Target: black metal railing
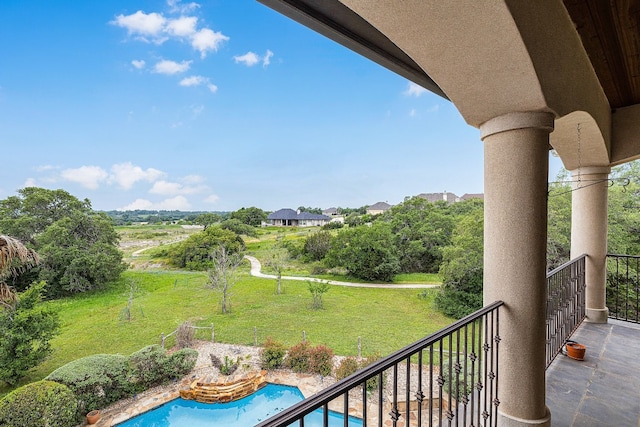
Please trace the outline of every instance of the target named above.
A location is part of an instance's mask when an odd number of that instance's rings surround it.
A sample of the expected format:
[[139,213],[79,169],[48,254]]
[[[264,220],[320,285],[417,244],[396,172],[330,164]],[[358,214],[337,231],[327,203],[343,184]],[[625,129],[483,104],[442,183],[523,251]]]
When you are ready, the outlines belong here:
[[609,254],[607,256],[607,277],[606,304],[609,310],[609,318],[627,321],[629,322],[640,323],[640,256]]
[[566,341],[577,328],[585,318],[585,263],[586,255],[583,255],[558,267],[547,274],[547,309],[546,332],[546,366],[548,367],[561,350]]
[[260,423],[255,427],[283,427],[288,426],[303,427],[312,423],[325,427],[338,425],[372,427],[392,426],[396,427],[413,425],[420,426],[495,426],[497,422],[498,392],[499,307],[504,304],[499,300],[441,330],[382,359],[338,382],[328,388]]

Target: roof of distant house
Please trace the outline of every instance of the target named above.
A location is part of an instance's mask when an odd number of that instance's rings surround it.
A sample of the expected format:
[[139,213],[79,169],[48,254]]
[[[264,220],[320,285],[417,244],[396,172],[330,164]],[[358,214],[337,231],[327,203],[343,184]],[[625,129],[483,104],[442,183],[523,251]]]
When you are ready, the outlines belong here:
[[460,197],[461,200],[478,199],[484,199],[484,194],[482,193],[465,193],[464,195]]
[[285,208],[274,212],[268,215],[267,219],[272,220],[331,220],[328,216],[324,215],[311,213],[307,212],[298,212],[292,209]]
[[379,202],[367,207],[367,210],[387,210],[392,207],[391,206],[391,205],[385,202]]

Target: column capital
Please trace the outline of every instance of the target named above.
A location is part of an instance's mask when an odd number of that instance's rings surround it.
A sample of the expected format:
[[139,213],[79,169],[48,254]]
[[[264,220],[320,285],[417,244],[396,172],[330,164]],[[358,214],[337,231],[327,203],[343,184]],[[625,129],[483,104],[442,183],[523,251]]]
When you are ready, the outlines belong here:
[[607,166],[587,166],[581,167],[570,171],[572,176],[583,175],[608,175],[611,171],[611,167]]
[[480,127],[482,141],[489,136],[502,132],[519,129],[536,128],[544,130],[550,133],[554,128],[554,121],[555,117],[552,113],[546,112],[511,112],[491,119],[484,123]]

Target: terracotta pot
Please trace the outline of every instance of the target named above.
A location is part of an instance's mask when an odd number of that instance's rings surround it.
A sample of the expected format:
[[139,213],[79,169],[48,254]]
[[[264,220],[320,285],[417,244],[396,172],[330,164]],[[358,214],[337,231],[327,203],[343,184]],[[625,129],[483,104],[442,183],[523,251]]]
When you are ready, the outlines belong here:
[[92,425],[97,423],[100,417],[100,413],[99,410],[93,410],[86,414],[87,422],[87,423]]
[[577,360],[584,360],[586,350],[585,346],[576,342],[567,342],[566,347],[568,357]]

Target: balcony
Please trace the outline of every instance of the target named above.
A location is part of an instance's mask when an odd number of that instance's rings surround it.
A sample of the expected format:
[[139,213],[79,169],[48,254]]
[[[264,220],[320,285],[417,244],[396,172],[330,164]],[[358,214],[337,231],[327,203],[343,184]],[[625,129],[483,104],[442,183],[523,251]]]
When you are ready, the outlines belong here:
[[[323,414],[323,426],[335,426],[328,421],[330,412],[347,413],[343,423],[344,427],[354,426],[403,427],[418,426],[498,426],[500,353],[500,311],[504,310],[503,303],[498,301],[434,334],[403,349],[346,378],[325,390],[261,423],[256,427],[305,426],[305,416],[314,412]],[[623,311],[626,321],[612,320],[605,324],[585,323],[586,256],[584,255],[550,272],[547,278],[546,370],[546,403],[552,415],[551,425],[559,427],[608,426],[623,426],[636,427],[640,421],[640,326],[629,321],[630,317],[637,322],[638,269],[634,263],[638,257],[610,256],[609,286],[617,286],[617,292],[609,292],[617,300],[608,303],[626,307]],[[564,344],[569,337],[587,347],[584,360],[574,360],[562,354]],[[518,352],[519,348],[511,348],[506,351]]]

